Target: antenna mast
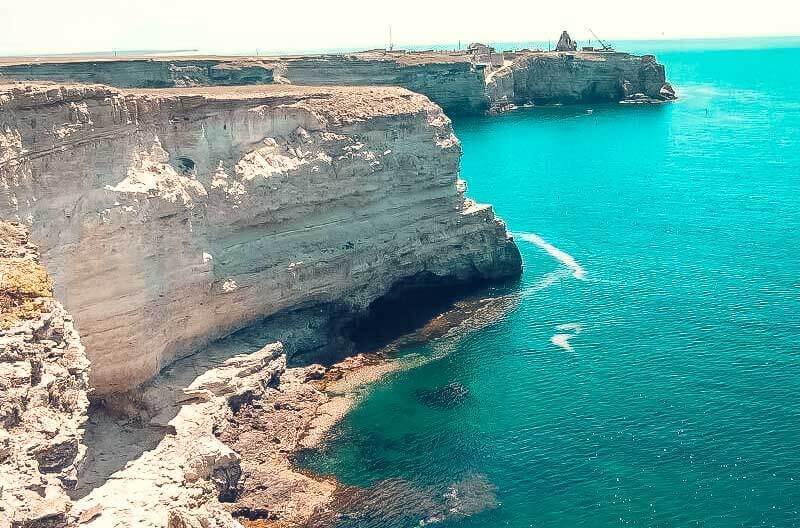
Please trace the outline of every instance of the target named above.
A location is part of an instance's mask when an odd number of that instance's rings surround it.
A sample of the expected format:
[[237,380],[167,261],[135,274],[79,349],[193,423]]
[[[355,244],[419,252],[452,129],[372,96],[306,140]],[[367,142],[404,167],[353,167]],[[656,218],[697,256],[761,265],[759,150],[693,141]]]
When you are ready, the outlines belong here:
[[389,28],[389,51],[393,51],[393,46],[394,48],[392,37],[392,27],[390,23]]

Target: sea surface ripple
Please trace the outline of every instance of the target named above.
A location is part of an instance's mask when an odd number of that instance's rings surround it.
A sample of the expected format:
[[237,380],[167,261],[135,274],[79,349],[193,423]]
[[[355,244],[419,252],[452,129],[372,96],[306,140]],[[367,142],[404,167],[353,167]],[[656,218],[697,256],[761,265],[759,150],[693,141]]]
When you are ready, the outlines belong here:
[[[368,490],[404,489],[404,493],[380,493],[380,509],[347,516],[340,526],[360,527],[436,525],[446,527],[608,527],[612,526],[711,527],[800,526],[800,95],[800,50],[796,43],[749,50],[745,40],[735,49],[682,51],[674,42],[658,55],[682,98],[674,104],[650,107],[590,106],[528,109],[497,117],[461,119],[453,122],[464,151],[462,171],[472,197],[493,204],[515,234],[526,265],[521,283],[497,294],[519,296],[515,307],[495,323],[454,340],[451,336],[407,351],[424,356],[447,350],[415,368],[395,374],[378,385],[338,427],[329,442],[300,461],[309,468]],[[432,510],[423,513],[408,504],[421,494],[433,494]]]

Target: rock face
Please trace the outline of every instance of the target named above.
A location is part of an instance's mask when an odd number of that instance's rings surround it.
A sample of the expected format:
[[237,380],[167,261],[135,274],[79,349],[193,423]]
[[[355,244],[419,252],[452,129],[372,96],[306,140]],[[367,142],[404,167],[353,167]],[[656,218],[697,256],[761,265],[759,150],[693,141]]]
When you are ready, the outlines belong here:
[[147,412],[165,412],[169,418],[162,425],[169,431],[157,445],[126,465],[109,479],[75,502],[73,509],[77,518],[83,516],[88,527],[97,528],[125,526],[187,528],[210,526],[219,528],[240,526],[221,505],[237,499],[242,468],[240,455],[218,438],[236,408],[246,401],[259,400],[267,393],[277,393],[276,385],[285,368],[285,357],[281,344],[270,344],[253,353],[237,355],[217,365],[186,365],[178,377],[184,377],[193,371],[192,367],[207,368],[183,388],[173,380],[158,379],[142,388],[141,397],[146,404],[141,417],[157,423],[164,415],[149,416]]
[[20,224],[0,222],[0,527],[67,527],[70,504],[66,491],[75,484],[77,468],[84,456],[83,430],[88,404],[88,362],[71,318],[58,301],[52,298],[51,281],[39,262],[36,247],[29,243],[26,231]]
[[270,84],[274,82],[304,85],[385,85],[400,86],[425,95],[438,104],[449,114],[464,113],[482,113],[489,107],[484,92],[484,73],[474,68],[466,55],[385,53],[381,52],[363,52],[353,54],[224,59],[191,59],[187,58],[76,60],[57,62],[30,62],[0,64],[0,81],[51,81],[63,83],[98,83],[123,88]]
[[186,86],[243,85],[275,83],[319,86],[324,85],[351,86],[388,85],[399,86],[424,95],[443,108],[448,115],[485,113],[488,109],[510,104],[541,103],[617,102],[641,94],[653,100],[675,99],[675,93],[661,88],[666,85],[664,69],[653,57],[611,52],[575,52],[575,43],[565,33],[558,43],[565,53],[533,52],[495,53],[488,47],[476,44],[467,52],[385,52],[381,50],[348,54],[225,59],[215,58],[110,59],[94,61],[79,60],[50,62],[0,64],[0,80],[28,81],[43,80],[62,82],[98,83],[127,88]]
[[652,101],[670,100],[675,98],[674,92],[665,80],[665,71],[663,65],[659,64],[652,55],[636,56],[625,53],[607,52],[570,52],[566,53],[522,53],[515,57],[510,65],[497,71],[487,79],[487,95],[493,106],[511,103],[519,105],[529,103],[535,104],[617,102],[635,97],[639,94]]
[[37,80],[72,83],[99,83],[125,88],[152,88],[186,86],[269,84],[273,81],[273,69],[258,59],[225,60],[215,59],[142,59],[122,60],[96,60],[92,61],[78,60],[59,62],[24,63],[0,65],[0,82]]
[[465,114],[479,114],[487,111],[488,103],[484,91],[484,75],[482,70],[473,66],[467,55],[386,53],[380,52],[365,52],[351,55],[332,55],[304,57],[285,57],[272,63],[277,79],[294,84],[307,85],[387,85],[400,86],[424,95],[440,106],[448,115]]
[[28,223],[63,302],[73,315],[92,362],[91,385],[100,394],[124,391],[149,379],[164,366],[213,340],[270,315],[301,312],[300,321],[315,331],[304,347],[319,355],[347,350],[346,322],[367,313],[373,300],[406,281],[432,280],[466,284],[517,276],[521,268],[519,251],[490,207],[464,199],[464,184],[458,180],[460,147],[446,116],[425,97],[399,88],[316,88],[288,86],[157,90],[121,92],[104,86],[10,86],[0,89],[0,216]]

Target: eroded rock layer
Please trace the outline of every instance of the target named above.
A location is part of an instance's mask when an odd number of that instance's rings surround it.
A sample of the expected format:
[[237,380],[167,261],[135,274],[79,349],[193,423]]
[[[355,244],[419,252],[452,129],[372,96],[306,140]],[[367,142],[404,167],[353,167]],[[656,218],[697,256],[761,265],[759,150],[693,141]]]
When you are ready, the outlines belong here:
[[53,297],[51,280],[40,263],[36,247],[29,242],[25,228],[18,224],[0,222],[0,526],[14,528],[57,527],[68,526],[71,504],[66,491],[75,485],[77,469],[84,457],[83,428],[86,417],[89,364],[71,318]]
[[92,60],[80,59],[53,61],[14,60],[0,66],[0,81],[18,81],[47,80],[61,82],[101,83],[124,88],[267,84],[272,82],[305,85],[388,85],[399,86],[423,94],[442,107],[448,115],[480,113],[512,104],[545,103],[617,102],[641,96],[653,101],[673,99],[675,94],[666,82],[664,68],[652,55],[639,56],[617,52],[541,52],[529,51],[497,53],[498,63],[485,63],[481,57],[464,52],[390,52],[378,50],[358,53],[273,57],[222,58],[218,57],[197,58],[103,59]]
[[99,83],[125,88],[154,88],[186,86],[266,84],[273,82],[273,68],[256,59],[165,59],[76,60],[58,61],[13,61],[9,64],[0,65],[0,80],[11,81],[25,81],[34,80],[73,83]]
[[0,86],[0,216],[29,223],[60,297],[74,316],[93,366],[91,384],[98,394],[124,391],[145,381],[175,359],[252,322],[273,314],[302,310],[314,332],[303,346],[319,355],[348,350],[342,328],[394,285],[422,276],[463,284],[516,276],[522,267],[518,250],[491,208],[465,199],[458,177],[460,148],[445,114],[425,97],[399,88],[317,88],[288,86],[117,91],[104,86]]
[[379,51],[344,55],[282,57],[269,63],[274,69],[277,81],[305,85],[389,85],[400,86],[424,95],[443,108],[448,115],[463,114],[480,114],[487,110],[490,103],[486,96],[483,71],[471,63],[468,56],[461,54],[433,53],[387,53]]
[[508,64],[487,76],[487,95],[494,108],[506,104],[533,104],[615,102],[633,100],[661,101],[675,99],[675,93],[666,81],[664,66],[658,63],[653,55],[637,56],[625,53],[607,52],[585,52],[537,53],[533,52],[514,55]]

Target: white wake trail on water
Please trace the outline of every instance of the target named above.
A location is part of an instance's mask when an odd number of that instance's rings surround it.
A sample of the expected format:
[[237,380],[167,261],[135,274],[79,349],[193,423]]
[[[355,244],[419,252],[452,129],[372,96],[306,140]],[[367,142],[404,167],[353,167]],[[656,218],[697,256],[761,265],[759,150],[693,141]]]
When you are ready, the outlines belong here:
[[[535,245],[546,252],[565,267],[561,268],[547,274],[537,283],[522,292],[522,298],[547,287],[570,275],[574,278],[582,281],[586,279],[586,271],[571,255],[548,242],[540,236],[534,233],[514,233],[515,237]],[[582,332],[582,326],[578,323],[567,323],[556,326],[557,333],[550,338],[551,344],[570,352],[574,350],[569,340]]]
[[572,276],[580,281],[586,279],[586,272],[582,266],[570,255],[557,247],[551,244],[537,234],[531,233],[516,233],[513,235],[522,239],[535,245],[546,252],[565,266],[572,272]]

